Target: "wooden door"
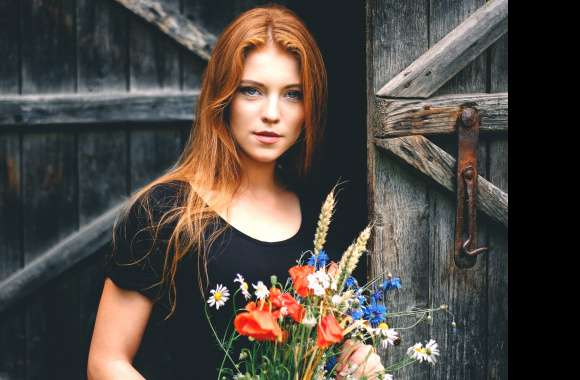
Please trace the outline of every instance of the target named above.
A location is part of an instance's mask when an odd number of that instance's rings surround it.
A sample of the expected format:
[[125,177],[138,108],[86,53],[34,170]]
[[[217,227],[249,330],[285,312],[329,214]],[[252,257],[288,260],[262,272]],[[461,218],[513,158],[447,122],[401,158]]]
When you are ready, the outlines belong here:
[[[433,314],[431,322],[421,323],[413,329],[401,331],[404,349],[392,349],[382,353],[386,362],[391,363],[405,354],[406,347],[433,338],[438,341],[441,351],[440,361],[436,366],[416,365],[397,372],[396,379],[507,379],[507,305],[508,297],[507,254],[508,199],[507,140],[507,28],[508,0],[432,1],[428,0],[386,1],[367,0],[368,187],[370,216],[376,225],[371,243],[370,278],[387,270],[402,278],[403,288],[386,300],[393,310],[433,307],[446,303],[454,317],[442,312]],[[477,247],[488,246],[488,251],[477,256],[472,267],[459,267],[454,260],[455,248],[457,129],[461,112],[469,106],[479,112],[481,123],[477,149],[479,180],[477,190],[478,232]],[[394,327],[411,324],[413,319],[392,320]],[[454,318],[457,325],[456,331],[450,325]]]

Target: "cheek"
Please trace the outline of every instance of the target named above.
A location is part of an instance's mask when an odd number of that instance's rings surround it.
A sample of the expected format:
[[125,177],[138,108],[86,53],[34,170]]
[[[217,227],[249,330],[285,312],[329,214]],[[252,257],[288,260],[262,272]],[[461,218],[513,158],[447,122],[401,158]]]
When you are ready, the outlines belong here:
[[253,127],[252,126],[251,123],[256,114],[257,114],[256,105],[251,102],[245,102],[238,99],[234,99],[231,104],[230,113],[230,122],[233,132]]
[[293,111],[289,113],[289,122],[292,127],[293,131],[294,134],[296,139],[298,138],[303,128],[305,122],[304,113],[304,108],[302,107],[296,107],[296,109],[292,110]]

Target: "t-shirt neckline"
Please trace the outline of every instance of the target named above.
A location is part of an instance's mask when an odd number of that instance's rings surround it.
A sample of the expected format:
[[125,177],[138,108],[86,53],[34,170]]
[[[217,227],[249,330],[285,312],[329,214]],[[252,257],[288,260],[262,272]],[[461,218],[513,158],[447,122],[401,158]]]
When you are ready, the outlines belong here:
[[259,245],[268,246],[279,246],[286,245],[292,242],[298,238],[301,234],[305,228],[305,224],[302,199],[298,193],[301,217],[301,221],[299,229],[294,235],[286,239],[278,241],[274,241],[270,242],[257,239],[241,231],[232,225],[228,222],[222,217],[218,214],[216,214],[222,222],[226,224],[232,231],[242,238],[249,241]]

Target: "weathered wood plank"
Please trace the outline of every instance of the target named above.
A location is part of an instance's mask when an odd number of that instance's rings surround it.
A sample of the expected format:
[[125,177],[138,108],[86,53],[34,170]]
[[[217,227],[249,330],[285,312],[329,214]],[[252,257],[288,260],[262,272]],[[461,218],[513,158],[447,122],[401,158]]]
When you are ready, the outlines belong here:
[[128,88],[127,64],[128,60],[128,31],[126,22],[127,14],[119,7],[109,1],[77,0],[78,48],[77,70],[78,86],[78,92],[125,92]]
[[508,0],[494,0],[486,3],[432,47],[419,58],[393,78],[378,91],[375,95],[385,97],[413,97],[426,98],[432,95],[450,79],[486,49],[507,31]]
[[[152,91],[162,89],[166,91],[175,91],[180,89],[179,47],[171,39],[155,30],[143,20],[131,17],[128,24],[129,30],[129,63],[130,83],[129,87],[131,91]],[[173,12],[176,0],[164,1],[163,8]],[[151,1],[153,8],[162,7],[159,3]],[[138,2],[138,6],[147,6],[147,2]]]
[[193,119],[199,91],[194,92],[146,93],[105,93],[53,95],[35,96],[0,96],[0,125],[18,125],[75,124],[114,123],[132,121],[154,122],[163,121],[189,121]]
[[2,27],[0,35],[0,50],[3,54],[2,59],[2,63],[0,66],[0,93],[4,94],[8,94],[12,93],[17,94],[20,89],[20,64],[19,41],[20,34],[19,27],[19,3],[12,0],[0,0],[0,24]]
[[[0,277],[0,282],[12,273],[20,269],[22,260],[21,239],[22,222],[20,214],[20,208],[22,203],[21,194],[21,164],[20,135],[12,133],[5,133],[0,136],[0,230]],[[24,323],[21,310],[15,310],[10,313],[0,315],[0,341],[3,346],[10,349],[0,349],[0,378],[23,378],[25,369],[24,362],[25,348]]]
[[[78,89],[82,92],[97,92],[101,93],[124,92],[129,89],[128,61],[129,57],[127,20],[132,16],[117,4],[110,1],[79,0],[78,5],[79,42],[78,73]],[[79,228],[87,225],[107,210],[120,203],[127,193],[128,187],[126,175],[127,157],[127,144],[126,131],[117,124],[103,128],[103,123],[78,132],[78,180]],[[85,353],[81,358],[79,378],[87,379],[86,371],[89,349],[99,300],[103,285],[103,274],[102,261],[97,252],[66,269],[77,277],[79,291],[78,312],[80,331],[80,351]],[[95,248],[105,249],[106,245],[93,243]],[[81,247],[83,254],[89,253]],[[100,122],[100,117],[94,121]]]
[[[404,137],[387,139],[380,139],[376,140],[377,146],[392,153],[451,192],[455,192],[455,170],[456,160],[442,149],[421,136]],[[484,178],[479,175],[478,182],[478,209],[485,213],[493,220],[508,228],[508,194],[499,189]]]
[[[430,12],[430,46],[435,45],[439,41],[485,4],[485,0],[443,0],[439,1],[431,1]],[[436,91],[430,96],[438,96],[450,94],[479,93],[484,93],[487,91],[486,84],[486,71],[487,64],[486,59],[487,51],[484,51],[466,63],[466,64],[458,73],[453,76]]]
[[[427,306],[429,299],[428,276],[428,237],[429,230],[427,214],[428,210],[425,182],[398,162],[381,153],[375,145],[372,135],[379,122],[373,100],[375,91],[428,49],[427,15],[428,1],[383,1],[369,0],[367,4],[367,50],[368,122],[367,131],[368,139],[367,154],[369,190],[369,210],[376,225],[368,250],[374,253],[370,256],[369,278],[388,270],[395,275],[402,277],[403,287],[399,292],[390,294],[386,301],[391,310],[406,310],[416,306]],[[396,348],[381,352],[382,359],[388,366],[406,355],[404,345],[421,341],[428,335],[428,326],[420,325],[413,329],[405,331],[404,344]],[[428,377],[429,369],[425,366],[410,366],[396,373],[397,379],[418,379]],[[394,328],[411,321],[398,318],[389,322]]]
[[56,278],[76,264],[93,254],[110,240],[113,223],[122,205],[119,204],[80,229],[67,237],[46,251],[39,254],[22,269],[14,273],[0,283],[0,313],[10,309],[14,304],[43,287],[50,281]]
[[[127,160],[128,156],[127,147],[127,135],[126,130],[114,127],[79,132],[78,142],[79,222],[81,228],[91,222],[105,212],[123,201],[128,189],[128,180],[126,176]],[[80,296],[79,301],[79,320],[81,327],[81,351],[88,353],[94,325],[99,297],[103,284],[102,259],[89,257],[76,265],[74,272],[78,275]],[[80,378],[86,378],[87,355],[82,357]]]
[[[440,362],[431,372],[431,379],[486,379],[485,368],[487,360],[486,353],[487,322],[485,317],[488,305],[487,300],[487,263],[484,257],[475,259],[475,266],[467,270],[462,270],[455,265],[453,257],[454,248],[448,249],[448,243],[452,246],[455,239],[455,223],[456,197],[434,190],[430,190],[430,223],[437,232],[431,234],[430,251],[432,255],[430,288],[438,290],[432,292],[432,302],[436,304],[447,303],[455,317],[459,327],[457,333],[453,334],[447,316],[439,314],[435,317],[430,334],[438,339],[444,354]],[[484,0],[469,0],[465,1],[445,0],[431,3],[431,13],[430,34],[431,44],[443,38],[457,26],[484,5]],[[432,95],[475,93],[486,92],[486,53],[477,56],[460,71],[436,91]],[[487,141],[481,132],[477,150],[479,178],[485,178],[487,174]],[[479,216],[477,226],[477,247],[486,246],[488,233],[486,221]],[[457,150],[457,135],[442,139],[443,147],[453,146]],[[463,239],[467,239],[467,233],[464,228]]]
[[[76,179],[76,145],[75,136],[58,131],[54,132],[23,134],[23,241],[25,265],[32,262],[51,246],[57,243],[77,228]],[[80,359],[77,302],[78,296],[78,286],[74,280],[63,279],[48,284],[30,298],[25,307],[27,311],[26,321],[27,339],[26,352],[26,378],[55,377],[71,378],[79,374]]]
[[21,2],[22,46],[22,94],[34,94],[60,92],[75,92],[75,71],[76,67],[75,52],[75,0],[36,0]]
[[[0,282],[22,266],[21,234],[22,225],[20,216],[21,196],[21,169],[20,138],[19,134],[4,132],[0,136]],[[0,46],[3,56],[0,66],[0,94],[18,94],[20,90],[20,57],[19,2],[11,0],[0,0]],[[0,349],[0,378],[15,379],[24,378],[25,367],[24,362],[26,340],[24,332],[24,323],[21,310],[16,310],[0,315],[0,346],[10,349]]]
[[134,130],[129,131],[130,139],[130,192],[133,192],[170,168],[176,161],[180,153],[179,148],[181,144],[181,131],[173,127],[164,127],[166,128]]
[[456,121],[465,106],[475,107],[479,111],[480,119],[480,132],[507,132],[508,124],[508,93],[495,93],[493,94],[457,94],[431,98],[427,100],[395,100],[380,98],[375,98],[381,124],[374,134],[376,138],[398,137],[412,135],[448,134],[456,132]]
[[[487,254],[488,270],[488,299],[494,301],[489,303],[488,314],[488,348],[487,353],[488,357],[487,378],[502,380],[508,379],[508,284],[508,237],[505,230],[491,226],[489,244],[492,250]],[[497,136],[491,138],[489,143],[490,165],[490,181],[507,193],[508,189],[508,143],[507,136]],[[490,59],[491,65],[490,92],[507,91],[508,87],[508,33],[495,43],[490,49]]]
[[158,2],[150,0],[114,0],[116,1],[149,23],[153,24],[160,30],[186,48],[203,58],[209,60],[212,48],[217,38],[212,34],[205,31],[184,17],[176,10],[162,5]]

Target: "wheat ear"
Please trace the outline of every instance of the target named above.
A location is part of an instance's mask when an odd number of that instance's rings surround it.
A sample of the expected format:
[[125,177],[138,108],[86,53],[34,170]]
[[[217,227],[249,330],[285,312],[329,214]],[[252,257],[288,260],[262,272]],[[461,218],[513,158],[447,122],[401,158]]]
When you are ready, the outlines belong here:
[[367,226],[359,235],[354,243],[349,246],[343,255],[339,263],[337,282],[337,290],[339,293],[342,289],[346,280],[352,273],[356,267],[361,256],[366,250],[366,245],[369,238],[370,238],[371,226]]
[[314,240],[314,255],[318,255],[319,252],[323,249],[326,239],[329,227],[335,206],[334,187],[327,196],[320,213]]

